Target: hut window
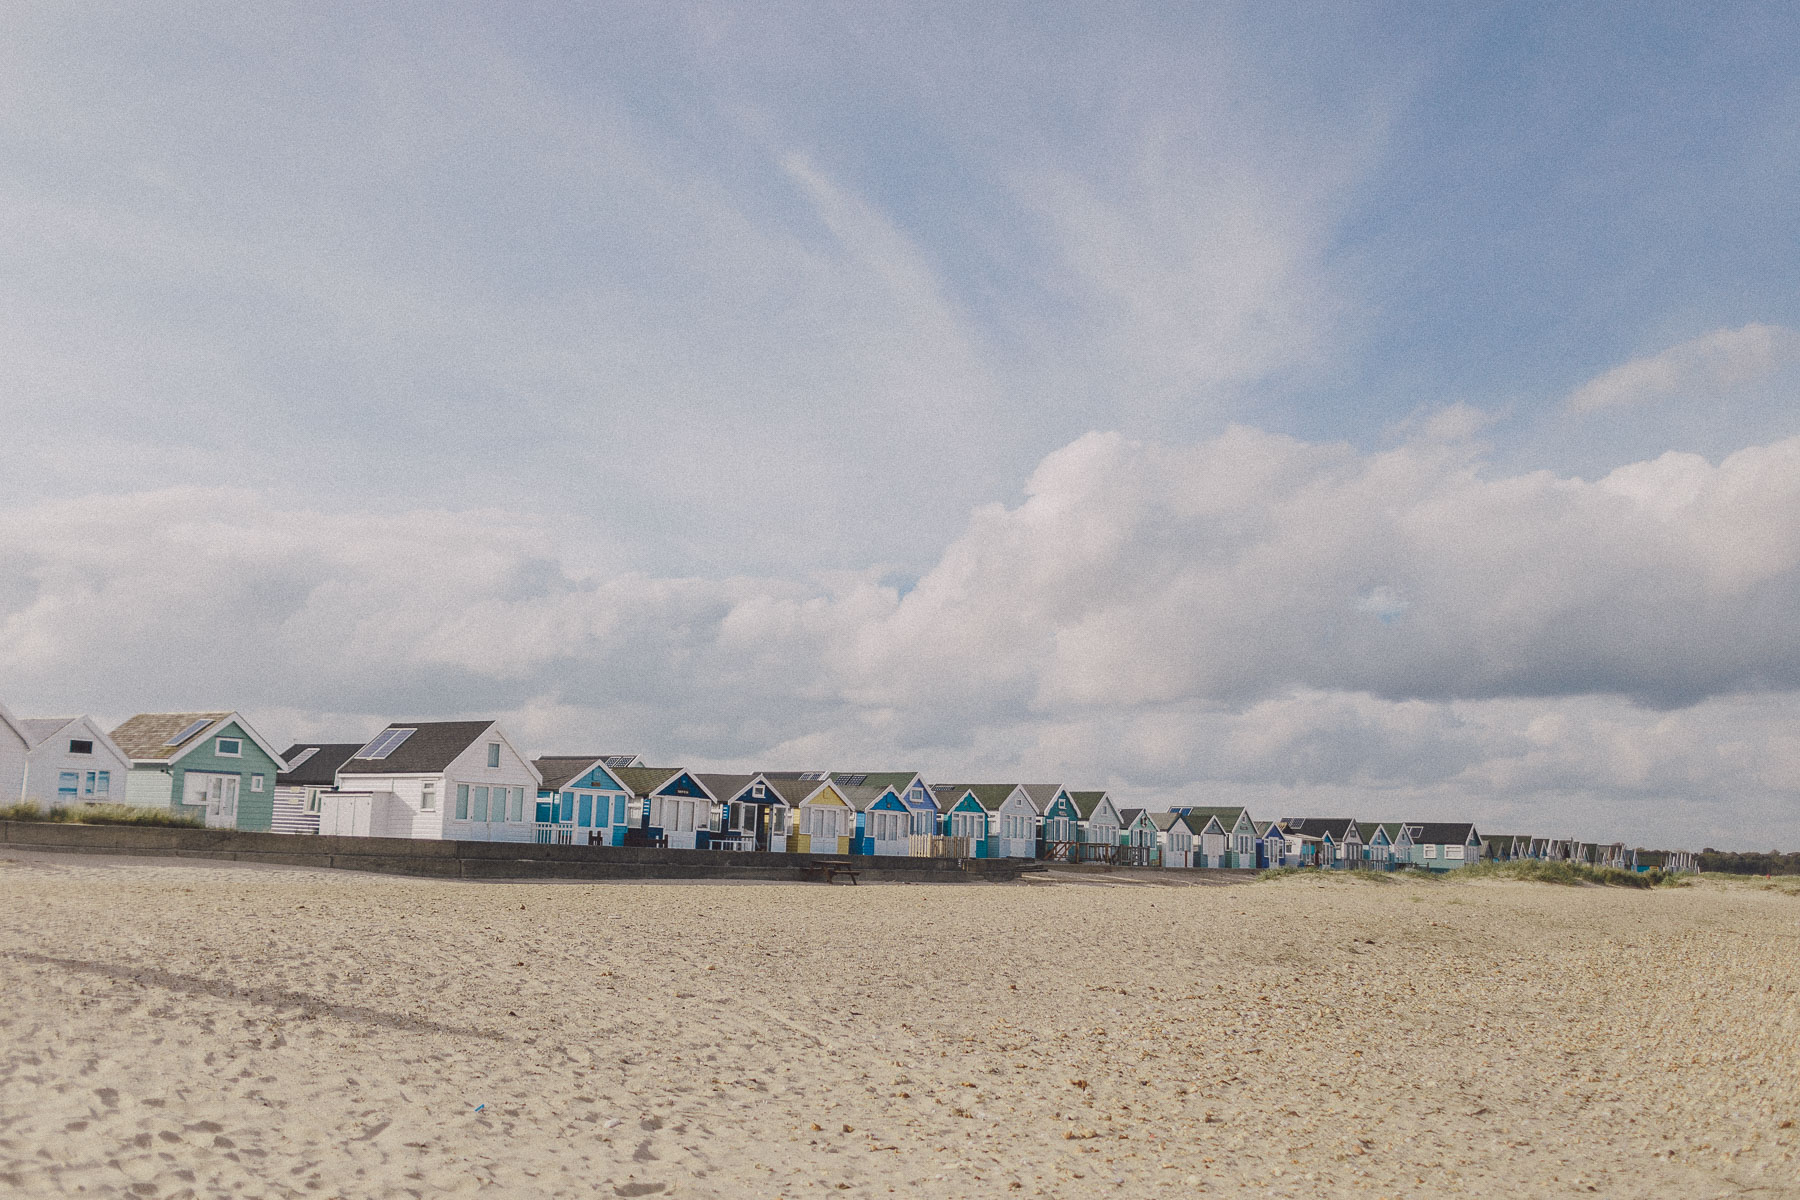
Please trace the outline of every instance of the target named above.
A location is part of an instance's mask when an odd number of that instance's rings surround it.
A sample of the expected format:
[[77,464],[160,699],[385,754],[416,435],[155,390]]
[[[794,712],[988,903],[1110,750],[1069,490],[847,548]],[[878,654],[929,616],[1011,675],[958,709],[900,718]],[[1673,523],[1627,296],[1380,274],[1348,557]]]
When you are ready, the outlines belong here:
[[488,820],[489,794],[489,788],[485,786],[479,786],[474,789],[472,819],[476,821],[484,821]]
[[91,755],[93,751],[93,744],[91,740],[71,740],[69,743],[68,754]]
[[242,751],[242,744],[240,739],[226,738],[220,738],[216,740],[215,747],[216,754],[221,757],[241,757]]
[[498,768],[500,765],[500,745],[497,743],[487,745],[487,765],[491,768]]
[[510,809],[509,819],[516,822],[523,819],[524,788],[522,787],[512,789],[512,799]]
[[250,780],[250,791],[254,793],[259,793],[263,791],[264,787],[264,775],[261,773],[252,773]]
[[582,827],[591,827],[593,823],[593,797],[589,794],[581,794],[578,798],[578,814],[577,823]]
[[436,781],[426,781],[422,783],[421,796],[421,810],[429,812],[437,810],[437,786]]
[[468,820],[470,807],[470,787],[466,784],[458,784],[457,789],[455,811],[455,820]]

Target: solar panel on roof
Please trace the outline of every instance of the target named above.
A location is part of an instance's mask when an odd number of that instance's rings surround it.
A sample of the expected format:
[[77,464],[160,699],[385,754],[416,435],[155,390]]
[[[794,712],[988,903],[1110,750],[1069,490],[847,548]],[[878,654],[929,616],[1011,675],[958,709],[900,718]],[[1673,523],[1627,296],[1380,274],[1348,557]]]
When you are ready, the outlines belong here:
[[628,768],[636,765],[637,755],[615,755],[606,757],[601,761],[609,768]]
[[164,743],[165,748],[178,746],[211,724],[212,718],[201,718],[194,721],[173,737]]
[[361,759],[374,760],[385,759],[417,730],[413,728],[393,728],[385,730],[359,752],[355,757]]
[[297,768],[318,752],[318,747],[308,747],[289,761],[288,768],[291,771]]

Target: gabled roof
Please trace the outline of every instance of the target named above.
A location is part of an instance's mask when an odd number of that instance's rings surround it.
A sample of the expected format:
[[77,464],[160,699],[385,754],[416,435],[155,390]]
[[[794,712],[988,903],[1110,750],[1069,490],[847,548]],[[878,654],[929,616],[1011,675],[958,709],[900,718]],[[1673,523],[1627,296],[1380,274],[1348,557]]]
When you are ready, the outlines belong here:
[[[1367,844],[1374,841],[1378,833],[1387,836],[1382,825],[1377,822],[1358,822],[1357,827],[1360,839]],[[1388,836],[1387,840],[1391,843],[1392,839]]]
[[59,717],[57,718],[25,718],[18,720],[17,724],[23,732],[28,745],[34,748],[42,744],[61,730],[80,719],[73,717]]
[[935,803],[941,812],[949,812],[960,802],[970,790],[967,785],[958,785],[940,784],[929,787]]
[[761,777],[750,774],[724,773],[696,773],[692,776],[705,790],[718,800],[727,802],[735,800]]
[[824,779],[801,779],[796,776],[801,773],[782,772],[775,775],[764,773],[763,778],[788,806],[797,808],[822,790],[829,788],[842,799],[844,792],[843,787]]
[[864,812],[881,800],[884,795],[892,794],[897,802],[903,803],[899,793],[892,785],[882,785],[868,784],[853,786],[834,782],[834,786],[856,812]]
[[832,782],[845,786],[858,786],[893,787],[897,794],[902,795],[914,781],[920,781],[920,774],[916,772],[881,772],[836,771],[829,773]]
[[292,746],[281,755],[283,762],[289,765],[289,769],[277,775],[276,786],[335,786],[337,772],[349,757],[364,746],[366,742],[343,744],[299,743]]
[[1352,818],[1290,818],[1282,823],[1287,830],[1315,837],[1323,837],[1328,835],[1335,841],[1348,840],[1350,834],[1356,832],[1357,824]]
[[1415,843],[1423,845],[1467,845],[1472,839],[1479,840],[1472,823],[1460,822],[1438,822],[1434,823],[1412,823],[1411,827]]
[[1216,828],[1220,835],[1229,835],[1231,828],[1215,813],[1209,813],[1202,811],[1190,811],[1187,815],[1191,826],[1197,834],[1204,834],[1210,829]]
[[1119,809],[1122,826],[1127,828],[1146,815],[1147,809],[1135,808]]
[[683,768],[635,766],[610,769],[610,773],[633,794],[642,797],[649,796],[680,776],[687,775],[706,790],[706,786],[697,775]]
[[607,766],[607,759],[621,757],[604,755],[583,755],[579,756],[542,756],[532,761],[541,776],[540,790],[555,791],[574,780],[587,775],[595,769],[599,769],[623,789],[624,786]]
[[[111,731],[111,737],[132,762],[169,762],[199,743],[215,728],[233,715],[229,712],[139,713]],[[166,743],[191,727],[194,731],[173,747]]]
[[1271,821],[1252,821],[1253,827],[1258,838],[1266,838],[1272,835],[1278,837],[1283,836],[1278,824]]
[[1036,810],[1040,815],[1044,814],[1055,800],[1058,793],[1065,792],[1061,784],[1024,784],[1020,786]]
[[[225,728],[235,724],[244,738],[248,739],[273,761],[278,772],[286,769],[285,761],[271,744],[262,737],[240,713],[233,712],[137,714],[108,735],[117,748],[132,762],[150,762],[173,763],[198,749]],[[165,744],[179,737],[178,745]]]
[[4,704],[0,702],[0,729],[10,730],[29,750],[33,743],[30,735],[21,723]]
[[1102,791],[1072,791],[1068,794],[1082,820],[1086,820],[1091,818],[1102,802],[1108,799],[1107,792]]
[[392,722],[382,731],[408,729],[414,730],[381,759],[350,757],[340,769],[341,773],[350,775],[431,773],[443,771],[459,756],[497,725],[491,720],[440,722]]
[[1190,815],[1200,819],[1215,818],[1219,821],[1223,831],[1229,833],[1234,829],[1240,819],[1248,816],[1247,809],[1243,806],[1215,806],[1211,807],[1189,807],[1187,810]]
[[[939,806],[947,811],[949,806],[959,802],[966,793],[972,793],[977,801],[986,812],[997,812],[1018,785],[1009,784],[937,785],[932,790],[939,800]],[[956,793],[947,806],[944,802],[943,792]]]
[[1193,834],[1200,834],[1204,822],[1195,822],[1189,814],[1172,812],[1157,812],[1150,814],[1151,820],[1159,832],[1168,832],[1179,827]]

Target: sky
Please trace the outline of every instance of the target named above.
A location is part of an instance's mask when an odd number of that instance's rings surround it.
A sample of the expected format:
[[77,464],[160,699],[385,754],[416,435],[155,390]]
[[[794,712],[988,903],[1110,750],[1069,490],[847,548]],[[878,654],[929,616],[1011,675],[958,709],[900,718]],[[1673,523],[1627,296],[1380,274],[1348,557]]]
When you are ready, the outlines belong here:
[[273,741],[364,739],[392,719],[500,718],[535,753],[609,752],[708,768],[922,769],[933,781],[1060,780],[1144,805],[1248,803],[1256,815],[1475,820],[1479,829],[1693,846],[1800,848],[1800,73],[1800,11],[1788,4],[1654,5],[462,4],[72,5],[12,4],[0,66],[0,699],[19,715],[236,708]]

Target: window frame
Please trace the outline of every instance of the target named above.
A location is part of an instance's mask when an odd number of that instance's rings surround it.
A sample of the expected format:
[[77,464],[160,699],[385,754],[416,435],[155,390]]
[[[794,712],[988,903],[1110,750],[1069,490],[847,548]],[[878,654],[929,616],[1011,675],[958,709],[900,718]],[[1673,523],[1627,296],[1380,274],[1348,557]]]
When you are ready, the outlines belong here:
[[[214,756],[221,758],[243,758],[243,738],[221,737],[215,738],[214,751]],[[236,749],[228,750],[224,748],[229,743]]]
[[495,742],[487,744],[487,768],[496,769],[501,766],[501,743]]
[[93,755],[93,741],[84,739],[69,739],[67,753],[74,755]]

